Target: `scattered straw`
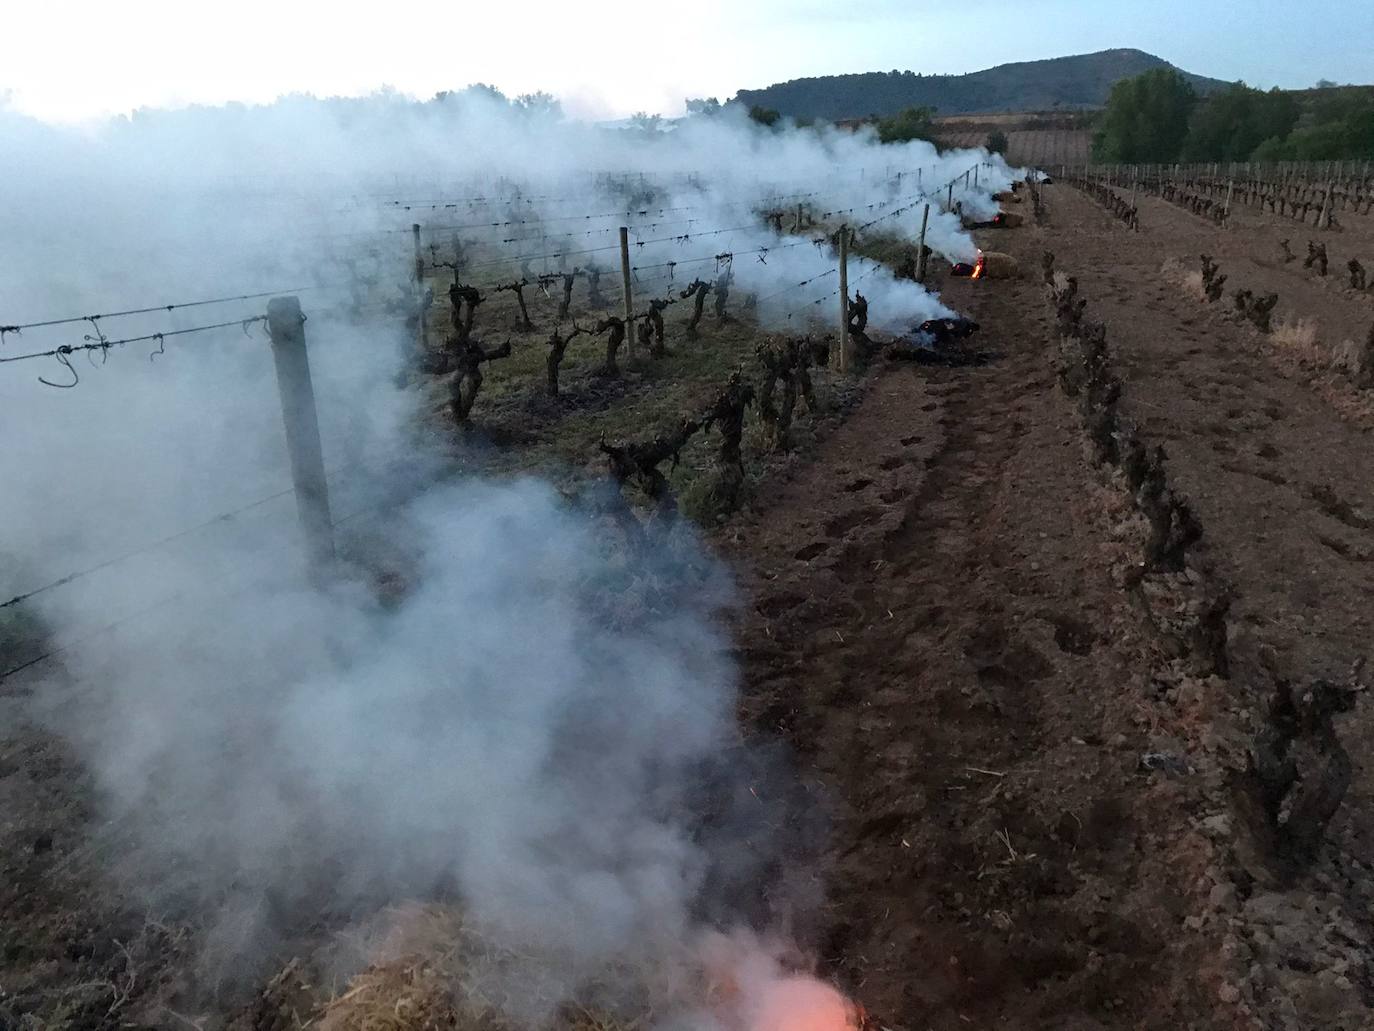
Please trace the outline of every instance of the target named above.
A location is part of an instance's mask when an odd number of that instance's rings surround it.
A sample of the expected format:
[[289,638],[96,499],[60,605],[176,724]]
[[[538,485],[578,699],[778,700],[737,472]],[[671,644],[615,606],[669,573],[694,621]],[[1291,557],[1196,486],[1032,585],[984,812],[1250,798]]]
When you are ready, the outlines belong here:
[[1331,358],[1320,346],[1318,340],[1318,330],[1316,324],[1310,320],[1303,318],[1291,319],[1286,317],[1272,330],[1271,339],[1276,347],[1288,353],[1305,365],[1324,370],[1331,366]]
[[[464,922],[458,909],[435,905],[411,905],[387,913],[386,928],[372,952],[373,963],[349,980],[345,990],[323,1007],[317,1023],[310,1025],[323,1031],[513,1031],[522,1025],[511,1014],[545,1014],[537,1021],[559,1031],[639,1031],[652,1020],[652,1010],[630,971],[616,971],[625,983],[588,983],[578,994],[589,1002],[565,1002],[562,982],[543,984],[529,964],[530,958],[500,949]],[[589,1000],[604,998],[639,999],[641,1004],[617,1006],[614,1012]]]

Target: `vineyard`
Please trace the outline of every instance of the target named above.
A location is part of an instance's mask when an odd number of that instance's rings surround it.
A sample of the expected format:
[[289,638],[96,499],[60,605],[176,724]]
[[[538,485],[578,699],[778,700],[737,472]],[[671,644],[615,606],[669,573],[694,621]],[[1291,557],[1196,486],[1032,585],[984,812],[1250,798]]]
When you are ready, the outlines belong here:
[[[695,151],[655,153],[642,172],[472,177],[287,205],[311,230],[273,252],[272,283],[211,277],[217,291],[99,294],[0,326],[0,382],[32,455],[61,433],[60,463],[11,460],[27,549],[6,554],[0,645],[0,1028],[470,1028],[623,1031],[659,1023],[761,1030],[1363,1028],[1374,1010],[1374,905],[1367,868],[1374,813],[1364,672],[1374,540],[1374,216],[1368,167],[1092,167],[1079,129],[1008,130],[1012,156],[1036,153],[1040,171],[914,144],[873,155],[844,136],[777,162],[694,172]],[[275,197],[251,223],[280,234]]]
[[1042,115],[1011,114],[992,116],[938,118],[935,128],[941,143],[946,146],[976,148],[986,145],[990,134],[1000,132],[1007,140],[1006,159],[1015,166],[1048,169],[1064,166],[1086,165],[1091,159],[1092,130],[1079,115],[1051,113]]

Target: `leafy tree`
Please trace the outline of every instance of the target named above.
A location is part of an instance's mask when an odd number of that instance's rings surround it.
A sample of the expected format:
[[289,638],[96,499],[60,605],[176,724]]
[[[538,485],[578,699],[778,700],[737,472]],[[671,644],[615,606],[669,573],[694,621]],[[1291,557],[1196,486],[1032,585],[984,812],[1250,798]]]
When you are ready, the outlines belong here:
[[561,119],[562,115],[561,103],[557,98],[546,92],[541,91],[533,93],[520,95],[515,98],[512,104],[516,109],[532,117],[554,120]]
[[1276,89],[1266,93],[1237,83],[1208,97],[1199,103],[1191,118],[1182,156],[1189,161],[1245,161],[1261,143],[1272,138],[1284,139],[1292,131],[1299,118],[1299,106],[1293,95]]
[[508,98],[495,86],[483,83],[469,84],[464,90],[458,92],[456,96],[461,99],[485,99],[505,104]]
[[1270,137],[1262,142],[1251,154],[1250,160],[1261,163],[1270,163],[1289,160],[1293,159],[1291,149],[1287,140],[1279,137]]
[[987,136],[986,149],[990,152],[1005,155],[1008,147],[1008,140],[1006,134],[1000,130],[994,130]]
[[714,97],[708,98],[686,98],[685,103],[687,114],[692,115],[713,115],[719,113],[722,107],[720,101]]
[[642,131],[651,133],[657,131],[662,121],[662,116],[648,113],[644,111],[639,111],[630,116],[630,122],[636,128]]
[[1169,162],[1178,159],[1188,132],[1189,120],[1197,101],[1196,93],[1186,79],[1175,69],[1159,68],[1135,77],[1119,81],[1113,86],[1093,146],[1095,159],[1110,162]]
[[749,118],[755,122],[768,127],[774,126],[779,120],[781,116],[779,112],[773,109],[763,107],[759,105],[754,105],[749,110]]
[[1254,152],[1253,159],[1261,161],[1286,160],[1341,160],[1353,158],[1374,158],[1374,94],[1367,90],[1336,89],[1316,99],[1312,107],[1312,124],[1296,129],[1280,141],[1265,140]]
[[930,141],[934,140],[934,108],[924,107],[908,107],[892,117],[880,119],[877,123],[879,138],[882,143],[899,143],[918,139]]

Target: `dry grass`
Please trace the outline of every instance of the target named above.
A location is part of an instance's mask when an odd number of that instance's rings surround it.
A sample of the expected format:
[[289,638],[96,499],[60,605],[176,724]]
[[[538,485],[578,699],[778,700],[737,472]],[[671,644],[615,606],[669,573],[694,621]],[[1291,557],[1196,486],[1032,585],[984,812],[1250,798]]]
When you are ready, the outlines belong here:
[[1301,363],[1316,369],[1325,370],[1331,366],[1331,357],[1319,343],[1317,325],[1309,319],[1285,317],[1272,331],[1271,338],[1276,347],[1294,357]]
[[1182,275],[1181,286],[1185,294],[1200,302],[1206,302],[1206,296],[1201,272],[1193,271]]

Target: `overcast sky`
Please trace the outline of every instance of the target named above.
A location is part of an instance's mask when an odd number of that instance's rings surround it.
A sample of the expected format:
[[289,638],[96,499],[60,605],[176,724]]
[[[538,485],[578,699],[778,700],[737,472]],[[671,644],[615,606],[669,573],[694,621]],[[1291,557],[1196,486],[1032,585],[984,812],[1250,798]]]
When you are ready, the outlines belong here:
[[233,0],[213,5],[197,0],[14,0],[5,11],[0,86],[14,108],[45,119],[71,121],[148,106],[271,100],[282,93],[363,94],[385,85],[422,97],[482,80],[511,95],[543,89],[561,96],[571,114],[608,118],[641,110],[676,115],[685,96],[730,96],[737,90],[806,75],[893,69],[957,74],[1001,63],[1123,47],[1146,49],[1192,72],[1264,86],[1307,87],[1320,78],[1374,83],[1374,4],[1367,0],[1320,12],[1286,0],[856,0],[701,0],[668,4],[615,0],[524,0],[512,3],[364,3],[351,0]]

